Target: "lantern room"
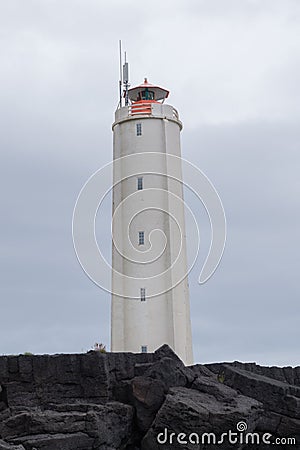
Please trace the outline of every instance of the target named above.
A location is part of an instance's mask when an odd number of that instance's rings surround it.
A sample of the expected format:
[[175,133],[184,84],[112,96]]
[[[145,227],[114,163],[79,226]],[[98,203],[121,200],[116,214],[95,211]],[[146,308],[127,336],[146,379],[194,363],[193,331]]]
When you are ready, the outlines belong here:
[[143,83],[140,85],[132,88],[128,90],[128,98],[133,104],[137,102],[157,103],[160,101],[164,102],[164,100],[168,97],[169,91],[165,89],[158,86],[153,85],[148,82],[147,78],[145,78]]

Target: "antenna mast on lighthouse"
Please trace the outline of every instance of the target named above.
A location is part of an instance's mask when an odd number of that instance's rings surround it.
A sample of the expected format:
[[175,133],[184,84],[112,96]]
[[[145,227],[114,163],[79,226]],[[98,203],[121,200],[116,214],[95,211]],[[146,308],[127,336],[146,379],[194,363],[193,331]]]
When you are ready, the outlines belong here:
[[128,106],[129,102],[128,95],[129,81],[129,68],[128,63],[126,60],[126,51],[125,54],[125,62],[123,66],[123,80],[124,90],[125,102],[125,106]]
[[[125,54],[125,62],[126,63],[122,64],[122,44],[120,39],[119,42],[119,68],[120,72],[119,89],[119,105],[120,109],[123,106],[122,101],[123,96],[125,99],[125,106],[128,106],[129,103],[128,90],[130,86],[129,81],[129,66],[127,60],[126,51]],[[122,85],[123,87],[123,93],[122,90]]]

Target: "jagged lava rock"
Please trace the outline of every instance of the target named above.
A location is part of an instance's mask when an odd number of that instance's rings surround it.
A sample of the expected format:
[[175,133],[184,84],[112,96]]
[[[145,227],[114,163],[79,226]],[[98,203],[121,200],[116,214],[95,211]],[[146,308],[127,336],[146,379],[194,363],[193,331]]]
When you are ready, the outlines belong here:
[[[83,354],[0,356],[0,450],[139,450],[198,448],[191,444],[184,445],[174,442],[161,445],[156,437],[166,429],[174,434],[195,432],[199,434],[213,432],[219,435],[229,429],[235,430],[238,421],[246,421],[249,431],[272,433],[276,436],[295,436],[299,443],[292,448],[300,448],[300,402],[300,368],[268,368],[249,363],[226,363],[186,367],[168,346],[164,345],[153,354],[109,353],[91,352]],[[224,449],[233,447],[223,445],[218,447]],[[240,445],[240,449],[249,447]]]

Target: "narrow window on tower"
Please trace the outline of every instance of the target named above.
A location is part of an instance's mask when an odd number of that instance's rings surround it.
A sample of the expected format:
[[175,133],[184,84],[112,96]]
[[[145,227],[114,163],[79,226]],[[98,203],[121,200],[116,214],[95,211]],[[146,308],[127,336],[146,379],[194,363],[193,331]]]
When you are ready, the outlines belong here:
[[143,179],[142,177],[138,177],[137,180],[137,188],[138,190],[142,190],[143,188]]
[[142,346],[141,347],[141,352],[143,353],[147,353],[147,347],[148,346],[144,345]]
[[140,297],[141,301],[146,301],[146,290],[145,288],[141,288],[140,291]]
[[142,134],[142,125],[141,123],[137,123],[136,126],[136,134],[137,136],[141,136]]
[[138,239],[139,245],[144,245],[144,231],[139,231],[138,235]]

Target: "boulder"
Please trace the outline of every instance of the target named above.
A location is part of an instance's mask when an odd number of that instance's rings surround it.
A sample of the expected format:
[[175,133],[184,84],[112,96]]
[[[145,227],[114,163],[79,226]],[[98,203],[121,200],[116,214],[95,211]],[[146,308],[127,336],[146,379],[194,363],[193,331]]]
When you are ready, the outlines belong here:
[[0,450],[25,450],[25,448],[21,445],[12,445],[0,439]]
[[190,368],[184,366],[181,360],[177,357],[176,359],[164,356],[159,360],[155,362],[145,371],[144,376],[154,379],[160,380],[164,384],[166,392],[170,387],[181,386],[190,386],[193,382],[195,380],[196,376]]
[[[231,401],[228,397],[227,403],[221,403],[213,394],[209,394],[192,389],[178,387],[176,388],[171,388],[151,427],[145,436],[142,442],[142,450],[157,450],[162,448],[162,441],[166,450],[173,449],[194,449],[197,442],[195,440],[198,435],[200,440],[197,444],[202,444],[201,449],[207,449],[211,448],[213,436],[206,436],[206,433],[214,433],[217,439],[221,437],[222,433],[230,429],[236,431],[237,422],[246,421],[250,431],[255,429],[262,411],[262,404],[250,398],[240,395],[236,395]],[[186,441],[184,444],[177,439]],[[222,448],[231,448],[223,445]],[[190,441],[191,436],[193,438],[191,443]],[[201,441],[203,435],[204,442]]]
[[222,371],[224,375],[224,383],[245,395],[250,396],[263,403],[267,410],[274,411],[295,418],[300,419],[300,387],[295,385],[291,385],[286,382],[278,380],[274,378],[270,378],[264,375],[249,371],[226,364],[222,364]]

